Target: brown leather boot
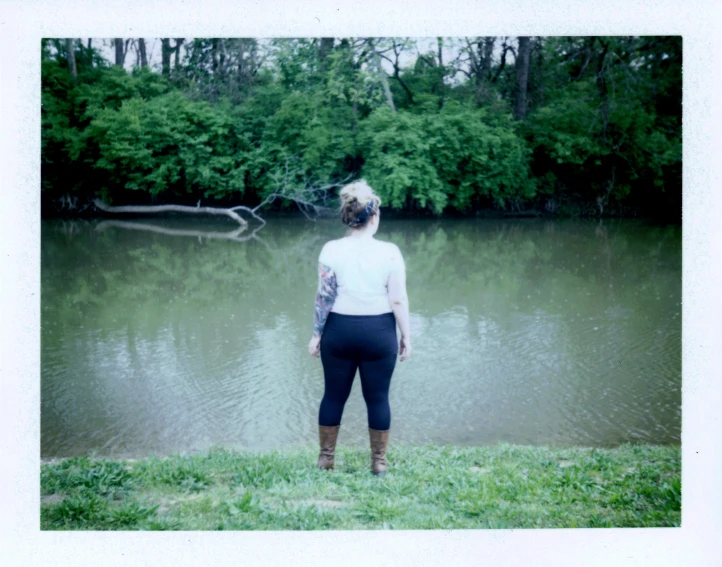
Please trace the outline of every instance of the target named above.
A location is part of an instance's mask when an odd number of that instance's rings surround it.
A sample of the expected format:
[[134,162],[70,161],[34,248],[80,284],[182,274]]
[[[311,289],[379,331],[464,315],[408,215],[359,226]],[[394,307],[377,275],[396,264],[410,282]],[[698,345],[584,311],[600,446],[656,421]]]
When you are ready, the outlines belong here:
[[335,449],[338,433],[340,426],[323,426],[319,425],[319,429],[320,451],[317,466],[322,469],[332,469],[334,466],[334,459]]
[[387,473],[386,454],[390,430],[383,431],[371,429],[369,429],[371,452],[371,457],[372,471],[375,476],[379,476]]

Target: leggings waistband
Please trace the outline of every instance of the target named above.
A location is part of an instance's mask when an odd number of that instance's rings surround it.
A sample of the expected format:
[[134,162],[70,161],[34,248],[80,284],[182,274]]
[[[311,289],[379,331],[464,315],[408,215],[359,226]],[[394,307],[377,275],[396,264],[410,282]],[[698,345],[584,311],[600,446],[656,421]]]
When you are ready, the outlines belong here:
[[331,318],[331,317],[336,318],[340,320],[357,321],[369,321],[389,319],[395,319],[394,313],[390,311],[386,313],[374,315],[352,315],[342,314],[331,311],[328,317]]

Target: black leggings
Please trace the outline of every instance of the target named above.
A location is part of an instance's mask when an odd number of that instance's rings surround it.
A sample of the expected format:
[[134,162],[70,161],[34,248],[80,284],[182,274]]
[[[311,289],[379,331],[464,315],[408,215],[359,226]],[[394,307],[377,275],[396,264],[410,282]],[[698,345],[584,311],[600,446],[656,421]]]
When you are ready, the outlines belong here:
[[388,398],[389,387],[397,356],[398,348],[396,333],[396,322],[393,313],[369,316],[344,315],[331,312],[326,322],[320,345],[320,352],[324,372],[325,390],[319,412],[319,424],[323,426],[335,426],[340,425],[345,404],[349,396],[357,368],[360,373],[362,391],[367,407],[369,428],[384,431],[390,428],[391,413]]

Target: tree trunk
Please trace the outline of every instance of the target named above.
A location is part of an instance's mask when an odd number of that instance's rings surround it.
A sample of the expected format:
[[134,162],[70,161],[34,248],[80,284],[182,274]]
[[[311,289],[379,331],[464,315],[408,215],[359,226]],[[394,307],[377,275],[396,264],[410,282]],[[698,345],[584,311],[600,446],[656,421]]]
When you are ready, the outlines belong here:
[[144,38],[138,38],[138,46],[140,57],[140,64],[141,68],[148,68],[148,62],[147,58],[146,47]]
[[390,88],[387,75],[381,65],[380,58],[373,42],[374,40],[368,39],[373,55],[374,63],[381,82],[387,102],[393,113],[395,113],[396,109],[393,101],[393,97]]
[[495,46],[496,38],[494,37],[484,37],[481,65],[481,70],[483,77],[483,79],[486,83],[490,78],[493,54],[493,51]]
[[607,140],[607,130],[609,119],[609,109],[608,92],[605,74],[605,60],[609,47],[609,43],[604,41],[600,40],[603,49],[599,57],[597,64],[596,77],[596,81],[601,101],[601,111],[603,129],[602,136],[605,143]]
[[[443,64],[443,37],[437,37],[438,60],[439,70],[439,91],[440,95],[439,102],[439,109],[443,108],[444,102],[445,87],[444,80],[445,74]],[[413,100],[408,89],[399,78],[399,80],[409,95],[410,101],[413,102]],[[396,72],[398,76],[398,71],[396,71]]]
[[318,57],[319,61],[321,61],[323,65],[328,55],[332,50],[334,45],[335,38],[331,37],[332,38],[321,38],[319,47],[318,52]]
[[74,83],[78,82],[77,81],[77,67],[75,55],[74,50],[74,39],[65,39],[65,45],[67,53],[68,63],[71,76]]
[[502,42],[502,51],[501,56],[500,63],[496,72],[493,78],[491,79],[494,84],[499,78],[504,70],[506,63],[506,56],[508,51],[511,50],[511,46],[508,46],[506,38],[504,38]]
[[394,68],[394,73],[393,77],[401,86],[404,90],[408,98],[409,104],[413,105],[414,103],[413,94],[406,83],[401,79],[400,75],[399,58],[399,54],[396,42],[392,39],[395,56],[396,56],[394,61],[391,61],[387,56],[386,59],[391,62]]
[[162,46],[162,74],[167,77],[170,73],[171,56],[172,50],[170,43],[170,38],[161,38]]
[[477,99],[479,103],[488,102],[491,97],[490,85],[491,79],[491,71],[493,55],[496,39],[495,37],[483,37],[483,43],[479,40],[479,67],[477,73]]
[[180,48],[184,42],[184,38],[175,38],[175,42],[176,42],[174,49],[175,58],[174,59],[174,67],[178,69],[179,63],[179,56]]
[[115,54],[115,65],[120,67],[124,66],[125,53],[124,48],[124,42],[122,38],[114,38]]
[[218,61],[218,57],[219,45],[218,47],[219,39],[212,39],[211,41],[212,47],[211,51],[212,61],[212,68],[214,75],[218,72],[219,63]]
[[[394,77],[403,88],[409,100],[409,104],[413,105],[414,101],[413,94],[406,83],[400,78],[398,67],[395,67],[395,72]],[[440,100],[440,106],[443,106],[443,91]]]
[[473,77],[475,90],[475,101],[477,105],[481,105],[481,83],[480,64],[475,52],[474,46],[475,44],[469,38],[465,38],[467,48],[467,52],[469,56],[469,63],[470,69],[468,75],[470,79]]
[[490,95],[489,85],[493,51],[496,37],[478,37],[471,41],[466,38],[467,50],[469,55],[470,71],[470,75],[473,75],[475,88],[475,100],[477,105],[481,106],[489,99]]
[[514,116],[516,120],[525,120],[527,109],[527,95],[529,68],[530,42],[528,37],[519,37],[519,42],[516,63],[516,84],[514,102]]
[[[534,73],[536,76],[534,81],[535,87],[535,95],[532,102],[533,107],[537,108],[543,105],[544,97],[544,71],[543,48],[543,37],[538,37],[535,42],[536,56],[536,65],[534,68]],[[530,64],[530,70],[531,68],[531,62]]]

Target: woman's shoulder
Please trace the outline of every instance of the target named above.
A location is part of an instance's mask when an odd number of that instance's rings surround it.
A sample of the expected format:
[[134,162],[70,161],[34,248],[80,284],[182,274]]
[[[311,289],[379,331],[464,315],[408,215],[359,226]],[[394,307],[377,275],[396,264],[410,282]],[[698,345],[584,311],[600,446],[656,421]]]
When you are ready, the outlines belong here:
[[[337,253],[343,254],[350,251],[359,251],[359,242],[355,242],[346,237],[327,241],[322,248],[321,254],[325,256],[329,255],[333,255]],[[391,242],[379,240],[374,238],[369,242],[361,243],[366,250],[385,256],[401,256],[401,253],[397,245]]]
[[332,257],[342,249],[343,245],[343,238],[338,239],[327,241],[323,246],[319,257]]
[[322,249],[322,250],[331,251],[339,248],[342,247],[345,239],[344,238],[340,238],[338,239],[330,240],[325,243]]
[[379,245],[380,249],[389,254],[396,255],[401,255],[399,247],[394,243],[380,240],[376,239],[376,241]]
[[399,248],[395,243],[377,240],[377,247],[378,245],[376,256],[383,264],[393,271],[399,267],[404,265],[403,257]]

